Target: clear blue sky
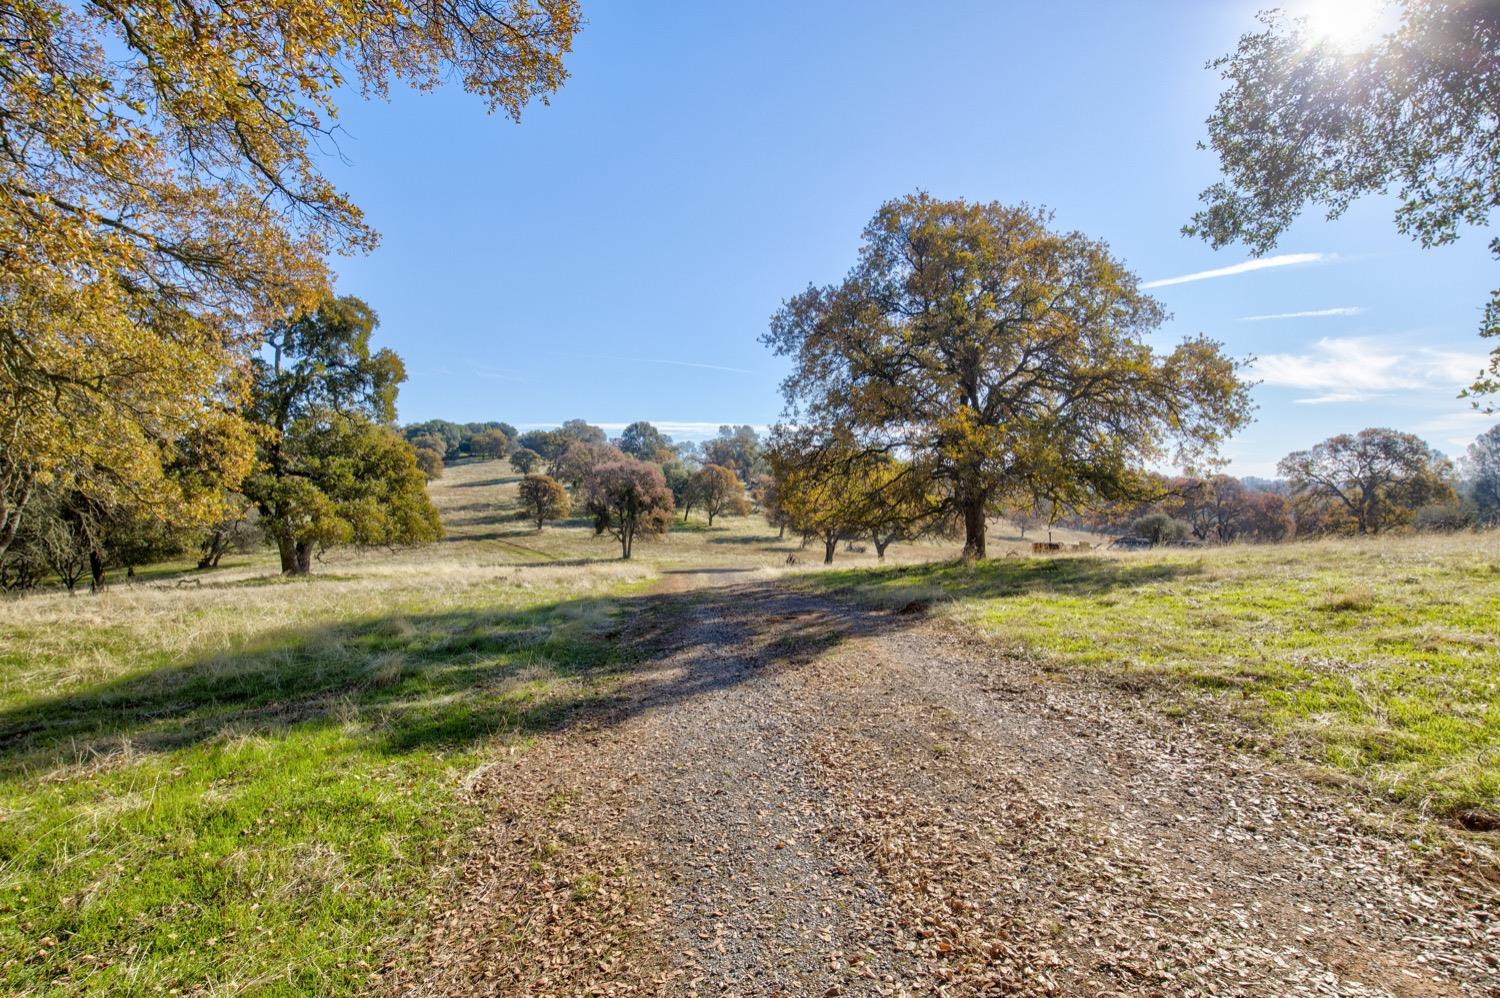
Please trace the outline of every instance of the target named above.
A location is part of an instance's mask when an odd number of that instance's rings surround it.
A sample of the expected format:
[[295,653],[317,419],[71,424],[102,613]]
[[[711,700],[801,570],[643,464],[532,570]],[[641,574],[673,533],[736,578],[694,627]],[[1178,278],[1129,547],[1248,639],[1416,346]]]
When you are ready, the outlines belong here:
[[[373,255],[338,261],[339,291],[364,296],[381,314],[380,340],[404,356],[411,376],[400,397],[400,419],[505,420],[521,426],[581,417],[612,429],[643,417],[684,438],[725,423],[771,424],[782,407],[777,386],[786,366],[756,342],[783,297],[842,276],[853,262],[860,231],[882,200],[921,188],[938,196],[1044,204],[1061,225],[1105,239],[1144,280],[1164,280],[1248,261],[1243,249],[1216,251],[1178,234],[1216,170],[1212,154],[1195,149],[1221,84],[1203,65],[1252,27],[1257,3],[630,3],[584,0],[589,21],[569,62],[571,78],[549,107],[532,106],[519,126],[492,116],[459,88],[346,106],[343,162],[328,167],[384,236]],[[1236,356],[1258,355],[1258,420],[1228,448],[1237,474],[1270,474],[1278,457],[1340,431],[1382,424],[1419,433],[1450,455],[1492,423],[1453,396],[1476,374],[1486,350],[1474,331],[1496,272],[1479,231],[1442,250],[1423,250],[1394,232],[1389,202],[1365,202],[1335,224],[1310,215],[1284,238],[1277,254],[1317,254],[1316,261],[1161,286],[1156,292],[1172,313],[1161,344],[1201,331],[1225,342]]]

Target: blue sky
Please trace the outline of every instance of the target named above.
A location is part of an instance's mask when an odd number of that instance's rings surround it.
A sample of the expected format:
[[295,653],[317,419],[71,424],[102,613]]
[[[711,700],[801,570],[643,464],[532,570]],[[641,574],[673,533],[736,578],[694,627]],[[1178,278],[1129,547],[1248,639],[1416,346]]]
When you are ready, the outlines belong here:
[[[727,5],[584,1],[589,22],[569,62],[572,77],[549,107],[532,106],[519,126],[492,116],[458,88],[345,106],[342,157],[327,166],[384,236],[374,254],[338,261],[339,291],[364,296],[381,314],[380,341],[405,357],[410,375],[400,399],[400,419],[505,420],[521,426],[581,417],[613,429],[641,417],[680,437],[697,437],[722,423],[771,424],[778,414],[784,364],[756,342],[781,300],[809,285],[837,281],[853,263],[861,229],[883,200],[921,188],[938,196],[1047,205],[1058,223],[1104,239],[1145,281],[1163,281],[1244,264],[1250,255],[1237,247],[1216,252],[1178,232],[1216,171],[1213,154],[1195,149],[1221,84],[1205,64],[1253,26],[1258,3],[775,3]],[[1256,356],[1258,420],[1227,448],[1237,474],[1270,474],[1278,457],[1337,432],[1384,424],[1418,433],[1451,455],[1493,422],[1453,396],[1477,373],[1486,351],[1476,334],[1482,303],[1498,277],[1478,231],[1443,249],[1423,250],[1394,231],[1390,202],[1367,201],[1333,224],[1309,215],[1281,240],[1288,265],[1159,285],[1155,292],[1173,314],[1160,344],[1201,332],[1222,340],[1235,356]]]

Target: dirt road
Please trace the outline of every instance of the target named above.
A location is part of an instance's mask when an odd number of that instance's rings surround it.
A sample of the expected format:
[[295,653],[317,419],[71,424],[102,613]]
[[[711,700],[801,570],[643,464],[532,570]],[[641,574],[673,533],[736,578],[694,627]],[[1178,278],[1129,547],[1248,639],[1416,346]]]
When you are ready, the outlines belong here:
[[1500,886],[1483,864],[1425,861],[1379,812],[1293,772],[1226,748],[1137,691],[1100,679],[1047,671],[912,608],[862,610],[775,580],[729,584],[657,597],[643,609],[630,637],[649,650],[614,705],[477,776],[473,789],[493,816],[415,976],[400,979],[396,992],[425,995],[1500,995]]

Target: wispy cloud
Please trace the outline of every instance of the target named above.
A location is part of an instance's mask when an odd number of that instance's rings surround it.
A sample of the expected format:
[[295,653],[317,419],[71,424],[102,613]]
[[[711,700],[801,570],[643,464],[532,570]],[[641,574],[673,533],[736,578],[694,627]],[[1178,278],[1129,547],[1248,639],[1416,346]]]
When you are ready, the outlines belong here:
[[1483,354],[1408,346],[1380,337],[1319,338],[1307,353],[1273,353],[1256,359],[1252,373],[1267,385],[1308,390],[1319,394],[1295,400],[1302,404],[1322,404],[1365,401],[1388,393],[1439,389],[1456,391],[1473,380],[1485,360]]
[[512,371],[502,370],[489,365],[479,364],[468,358],[464,358],[465,372],[470,375],[488,380],[493,380],[518,383],[525,383],[531,381],[531,378],[516,374]]
[[1151,289],[1237,275],[1267,269],[1331,262],[1338,258],[1335,254],[1315,252],[1286,254],[1254,259],[1230,266],[1149,281],[1142,284],[1142,288]]
[[1241,317],[1236,321],[1247,322],[1253,322],[1277,320],[1347,316],[1355,316],[1363,314],[1366,309],[1356,306],[1346,306],[1321,309],[1248,316]]
[[1459,452],[1480,435],[1499,422],[1494,414],[1487,414],[1472,410],[1440,414],[1416,425],[1415,432],[1436,437],[1442,442],[1455,448],[1455,453]]
[[619,356],[607,356],[603,359],[627,362],[642,363],[722,371],[734,373],[753,374],[753,370],[730,366],[668,359]]

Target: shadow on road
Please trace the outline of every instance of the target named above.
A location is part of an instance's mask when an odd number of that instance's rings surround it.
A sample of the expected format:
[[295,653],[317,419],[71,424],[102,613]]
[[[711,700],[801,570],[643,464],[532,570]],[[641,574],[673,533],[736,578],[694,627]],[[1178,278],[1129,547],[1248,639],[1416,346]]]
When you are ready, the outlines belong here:
[[[95,686],[0,710],[0,776],[34,772],[120,751],[159,751],[221,738],[286,733],[301,726],[345,724],[393,755],[425,747],[460,747],[500,733],[533,734],[563,727],[586,713],[605,724],[643,706],[669,703],[732,684],[765,668],[794,667],[849,637],[910,627],[920,615],[873,608],[817,583],[782,579],[614,599],[578,598],[527,608],[381,616],[324,626],[293,628],[260,636],[246,645],[181,663],[169,663]],[[976,569],[945,566],[828,575],[852,584],[856,574],[897,586],[946,582],[959,594],[1024,592],[1033,584],[1090,594],[1161,578],[1164,570],[1191,571],[1190,566],[1135,566],[1116,560],[1072,559],[1053,563],[998,563]],[[677,653],[671,678],[636,684],[641,668],[666,653]],[[671,574],[735,574],[746,568],[675,569]]]

